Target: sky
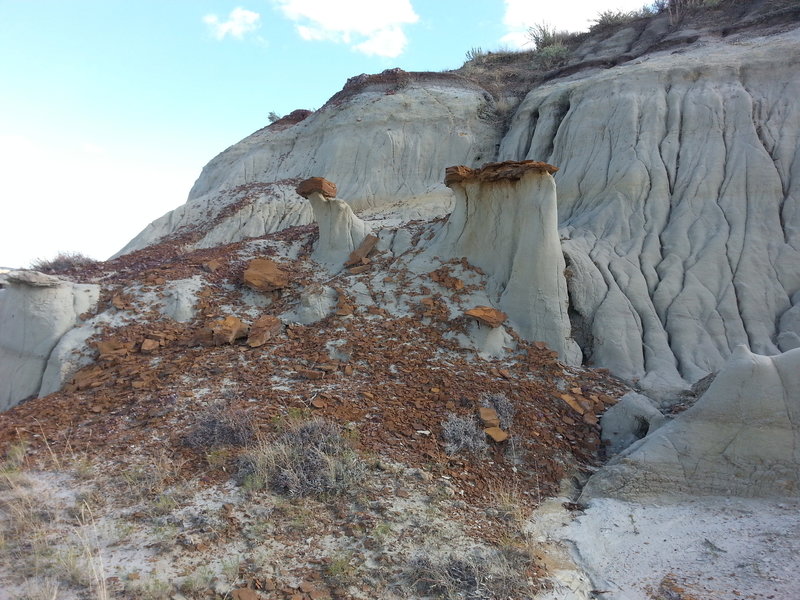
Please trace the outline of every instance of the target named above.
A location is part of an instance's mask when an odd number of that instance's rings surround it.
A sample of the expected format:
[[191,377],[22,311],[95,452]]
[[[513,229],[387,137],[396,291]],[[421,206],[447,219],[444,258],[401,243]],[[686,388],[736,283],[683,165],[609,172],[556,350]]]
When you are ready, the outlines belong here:
[[410,71],[435,71],[460,67],[468,51],[476,47],[486,51],[527,47],[526,29],[539,24],[582,32],[602,10],[635,10],[647,2],[640,0],[234,0],[0,0],[0,267],[26,268],[36,259],[50,259],[60,252],[79,252],[99,260],[107,259],[156,218],[183,203],[203,166],[224,149],[269,123],[268,114],[284,115],[298,108],[318,109],[353,76],[398,67]]

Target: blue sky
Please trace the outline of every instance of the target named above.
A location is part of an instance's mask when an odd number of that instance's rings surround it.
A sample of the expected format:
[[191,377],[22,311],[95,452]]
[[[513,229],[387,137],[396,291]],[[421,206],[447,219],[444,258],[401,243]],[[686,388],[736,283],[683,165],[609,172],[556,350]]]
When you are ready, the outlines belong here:
[[50,258],[60,251],[79,251],[98,259],[106,259],[155,218],[183,203],[202,166],[222,150],[268,123],[270,110],[282,115],[298,108],[317,109],[352,76],[392,68],[436,71],[460,66],[469,48],[495,49],[520,45],[525,27],[540,22],[579,31],[601,10],[639,8],[642,0],[473,0],[123,0],[0,0],[0,267],[27,267],[34,258]]

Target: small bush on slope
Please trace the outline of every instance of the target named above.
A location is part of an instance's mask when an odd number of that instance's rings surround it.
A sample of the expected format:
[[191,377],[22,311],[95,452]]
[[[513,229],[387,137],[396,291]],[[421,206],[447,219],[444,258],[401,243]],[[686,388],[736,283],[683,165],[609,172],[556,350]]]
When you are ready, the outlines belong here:
[[304,422],[291,424],[286,431],[273,441],[263,439],[258,442],[257,446],[245,454],[239,476],[249,489],[269,488],[292,497],[307,496],[327,496],[347,493],[362,479],[365,473],[363,462],[344,437],[339,426],[323,419],[316,418]]
[[66,274],[81,270],[83,268],[97,264],[96,260],[77,252],[60,252],[52,259],[36,259],[31,265],[31,269],[48,274]]
[[562,44],[554,44],[542,48],[535,53],[533,59],[534,64],[537,68],[545,71],[554,69],[565,64],[571,55],[571,50]]
[[531,598],[534,591],[526,573],[531,561],[523,553],[494,550],[484,550],[462,555],[451,554],[439,559],[431,559],[430,554],[418,555],[411,559],[405,568],[405,576],[410,585],[417,593],[451,599],[484,600],[497,600],[509,598],[520,599]]
[[485,433],[478,427],[474,417],[470,416],[466,417],[459,416],[451,412],[442,424],[442,435],[445,442],[445,450],[447,454],[451,455],[462,451],[466,451],[476,455],[481,455],[485,453],[488,447]]
[[253,442],[255,438],[255,428],[250,417],[245,411],[237,410],[231,411],[216,407],[201,415],[197,423],[184,438],[184,443],[188,446],[199,449],[211,449],[221,446],[236,446],[243,447]]
[[528,27],[527,36],[534,45],[537,50],[541,50],[549,46],[558,45],[563,45],[578,34],[563,30],[558,30],[546,24],[538,24]]

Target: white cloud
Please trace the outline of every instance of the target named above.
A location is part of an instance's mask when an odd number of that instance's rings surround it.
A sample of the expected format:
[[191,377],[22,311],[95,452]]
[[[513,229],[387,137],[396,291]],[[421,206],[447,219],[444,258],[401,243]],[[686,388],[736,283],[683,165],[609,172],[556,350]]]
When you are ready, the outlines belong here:
[[103,147],[94,143],[86,141],[82,143],[80,147],[82,151],[86,154],[95,155],[101,155],[106,154],[107,150]]
[[365,41],[354,46],[354,49],[368,55],[374,55],[394,57],[401,54],[407,42],[407,40],[402,30],[398,27],[394,27],[378,31],[371,37]]
[[339,0],[335,2],[330,0],[272,0],[286,17],[295,22],[297,31],[301,38],[308,41],[329,41],[345,44],[364,54],[391,57],[400,56],[408,42],[403,27],[417,22],[419,18],[409,0]]
[[513,48],[533,48],[526,33],[529,27],[539,24],[543,24],[558,30],[583,31],[587,29],[598,14],[606,10],[634,11],[639,9],[646,3],[642,0],[560,0],[555,4],[529,0],[505,0],[505,9],[503,23],[508,32],[499,41]]
[[242,39],[246,33],[254,31],[260,27],[260,14],[240,7],[231,10],[227,21],[221,21],[217,15],[210,14],[205,16],[203,20],[211,29],[212,33],[218,40],[222,40],[228,35],[238,39]]

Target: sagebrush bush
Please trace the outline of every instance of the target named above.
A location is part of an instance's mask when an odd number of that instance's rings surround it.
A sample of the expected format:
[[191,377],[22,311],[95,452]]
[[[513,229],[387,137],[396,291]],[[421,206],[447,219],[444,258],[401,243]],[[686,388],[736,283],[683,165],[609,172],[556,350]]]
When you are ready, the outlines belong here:
[[316,418],[303,422],[290,424],[287,430],[274,441],[263,439],[243,457],[239,477],[250,489],[269,488],[292,497],[340,495],[349,492],[365,476],[365,468],[360,458],[343,436],[341,428],[336,424],[320,418]]
[[571,55],[571,50],[562,44],[558,43],[539,48],[533,57],[533,61],[536,67],[543,70],[552,70],[565,64]]
[[236,446],[243,447],[255,441],[256,431],[252,418],[244,410],[226,410],[219,407],[215,407],[201,414],[197,422],[184,437],[184,443],[188,446],[200,449],[206,448],[210,449],[221,446]]
[[497,414],[502,429],[507,430],[512,428],[515,409],[512,403],[505,394],[499,393],[493,394],[485,394],[481,399],[481,406],[488,408],[493,408]]
[[486,434],[479,428],[474,416],[469,416],[463,417],[450,412],[447,418],[442,424],[442,436],[445,443],[445,452],[450,455],[465,451],[478,455],[484,454],[488,447],[486,440]]
[[79,252],[60,252],[52,259],[37,259],[32,262],[31,269],[48,274],[63,274],[72,273],[93,265],[97,264],[97,261]]
[[429,553],[413,557],[408,563],[405,569],[405,577],[412,588],[419,594],[451,599],[462,598],[472,600],[504,600],[508,598],[523,599],[530,598],[535,590],[528,580],[526,571],[530,565],[530,560],[520,553],[513,553],[496,550],[475,551],[459,555],[451,554],[434,560]]

